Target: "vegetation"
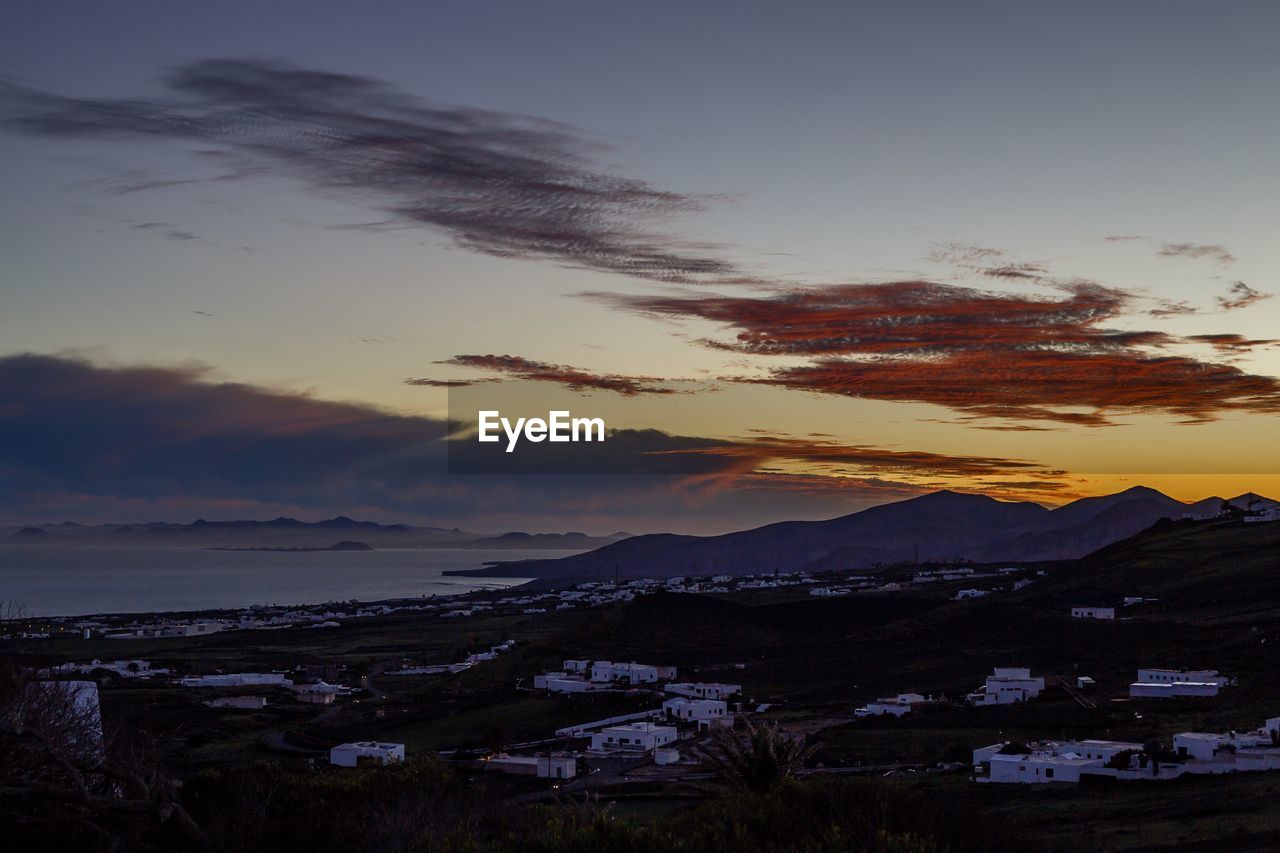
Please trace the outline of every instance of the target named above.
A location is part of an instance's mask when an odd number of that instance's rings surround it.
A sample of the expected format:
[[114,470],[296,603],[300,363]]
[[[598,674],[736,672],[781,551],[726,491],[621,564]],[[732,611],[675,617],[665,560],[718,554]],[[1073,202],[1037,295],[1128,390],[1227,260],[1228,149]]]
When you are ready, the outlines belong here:
[[806,746],[804,737],[782,733],[775,722],[753,723],[749,718],[744,721],[745,733],[727,727],[716,728],[712,733],[708,744],[700,748],[700,756],[704,764],[732,789],[767,794],[795,776],[805,765],[814,752],[814,747]]

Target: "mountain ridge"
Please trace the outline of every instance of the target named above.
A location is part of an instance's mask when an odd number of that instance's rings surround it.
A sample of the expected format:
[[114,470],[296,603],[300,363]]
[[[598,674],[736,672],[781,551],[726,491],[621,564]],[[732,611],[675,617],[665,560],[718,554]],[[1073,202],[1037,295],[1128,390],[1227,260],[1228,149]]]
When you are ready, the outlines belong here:
[[[942,490],[823,521],[784,521],[716,536],[640,535],[588,552],[552,560],[524,560],[456,574],[500,576],[505,575],[562,580],[608,577],[657,577],[737,575],[777,571],[859,569],[886,563],[935,562],[1028,562],[1077,559],[1117,541],[1128,538],[1166,518],[1180,519],[1204,503],[1186,504],[1147,486],[1136,486],[1114,494],[1083,498],[1053,509],[1029,502],[1002,501],[987,495]],[[1239,498],[1254,502],[1274,502],[1248,492]]]

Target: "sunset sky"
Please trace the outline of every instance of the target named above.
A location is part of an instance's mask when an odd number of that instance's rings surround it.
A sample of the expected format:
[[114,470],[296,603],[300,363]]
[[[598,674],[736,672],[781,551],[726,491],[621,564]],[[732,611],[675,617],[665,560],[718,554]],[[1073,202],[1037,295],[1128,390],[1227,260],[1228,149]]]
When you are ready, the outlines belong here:
[[[1280,6],[1270,2],[998,3],[324,3],[110,4],[87,2],[9,6],[0,17],[0,523],[345,515],[476,529],[717,532],[788,518],[824,518],[943,487],[1052,504],[1144,483],[1184,500],[1253,491],[1280,496],[1279,146]],[[449,406],[499,387],[537,413],[559,400],[628,433],[617,446],[644,459],[697,457],[696,470],[664,476],[448,476],[442,458]]]

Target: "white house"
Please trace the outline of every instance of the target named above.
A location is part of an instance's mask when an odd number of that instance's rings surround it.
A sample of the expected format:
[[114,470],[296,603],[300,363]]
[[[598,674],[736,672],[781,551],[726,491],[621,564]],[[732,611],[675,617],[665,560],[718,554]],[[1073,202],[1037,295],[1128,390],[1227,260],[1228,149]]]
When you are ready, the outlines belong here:
[[1242,748],[1272,745],[1272,738],[1265,730],[1245,733],[1234,732],[1220,733],[1186,732],[1176,734],[1173,739],[1173,749],[1180,757],[1197,759],[1203,761],[1213,761],[1223,753],[1235,754]]
[[1115,620],[1115,607],[1102,607],[1082,606],[1080,607],[1072,607],[1071,612],[1072,617],[1077,618],[1083,618],[1109,620]]
[[648,752],[675,741],[677,737],[677,729],[673,726],[667,726],[646,722],[636,722],[627,724],[607,727],[591,735],[591,749],[600,751]]
[[973,758],[978,781],[994,783],[1024,783],[1079,782],[1082,774],[1115,775],[1108,772],[1107,764],[1117,755],[1123,752],[1141,753],[1143,744],[1101,740],[1050,742],[1027,745],[1026,751],[1013,754],[1002,754],[1008,744],[996,744],[973,751]]
[[723,700],[707,699],[696,699],[680,696],[664,701],[661,709],[668,717],[684,722],[693,722],[702,725],[727,721],[727,705]]
[[293,686],[291,689],[300,694],[319,694],[346,695],[351,692],[351,688],[340,685],[320,681],[318,682]]
[[592,682],[603,683],[619,681],[634,685],[646,683],[656,683],[659,679],[659,667],[632,662],[624,663],[616,663],[608,661],[597,661],[592,664],[590,678]]
[[1207,697],[1213,697],[1219,695],[1220,685],[1216,682],[1184,682],[1162,683],[1134,682],[1129,687],[1129,697],[1134,698]]
[[1044,689],[1044,677],[1032,677],[1029,668],[1017,667],[996,667],[992,675],[987,677],[983,688],[968,695],[968,699],[971,704],[979,706],[986,705],[1012,704],[1036,698]]
[[365,741],[346,743],[333,747],[330,751],[330,763],[337,766],[356,767],[363,759],[384,764],[403,761],[405,757],[405,744]]
[[1221,686],[1229,686],[1230,679],[1222,675],[1216,670],[1184,670],[1158,669],[1138,669],[1137,682],[1147,684],[1170,684],[1182,682],[1209,683],[1215,683]]
[[914,706],[925,703],[926,697],[917,693],[904,693],[893,697],[881,698],[868,704],[864,707],[855,710],[855,716],[874,716],[889,715],[900,717],[911,712]]
[[1272,507],[1263,510],[1259,510],[1245,515],[1242,520],[1247,523],[1255,523],[1275,521],[1280,521],[1280,508]]
[[673,683],[666,685],[665,692],[697,699],[718,699],[722,700],[742,692],[742,686],[737,684],[692,682],[694,683]]
[[590,691],[596,689],[598,685],[575,676],[566,676],[562,677],[548,677],[545,681],[545,689],[553,693],[578,693]]
[[[1096,740],[1031,743],[1009,755],[1009,744],[1001,743],[975,750],[973,756],[976,781],[1017,783],[1078,782],[1084,776],[1103,776],[1125,780],[1167,780],[1186,775],[1205,775],[1280,769],[1280,718],[1270,718],[1263,727],[1253,731],[1216,733],[1182,732],[1173,737],[1173,749],[1177,756],[1176,760],[1164,761],[1146,753],[1141,744]],[[1112,761],[1122,752],[1132,753],[1127,760]]]
[[217,674],[185,677],[180,680],[181,686],[186,687],[211,688],[252,685],[263,686],[290,686],[293,682],[285,677],[283,673],[257,673],[248,672],[242,673]]
[[528,775],[540,778],[563,779],[571,779],[577,775],[577,760],[574,756],[562,754],[531,756],[516,756],[500,753],[489,758],[485,763],[485,769],[503,772],[514,775]]

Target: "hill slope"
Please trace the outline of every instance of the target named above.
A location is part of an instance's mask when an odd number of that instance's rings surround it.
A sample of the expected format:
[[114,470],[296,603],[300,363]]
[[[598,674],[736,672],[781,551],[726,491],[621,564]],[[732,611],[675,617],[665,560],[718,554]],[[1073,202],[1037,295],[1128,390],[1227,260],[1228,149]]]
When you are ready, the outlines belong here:
[[1138,486],[1118,494],[1082,499],[1051,511],[1034,503],[1002,502],[986,496],[942,491],[825,521],[779,523],[709,538],[663,534],[639,536],[587,553],[556,560],[538,560],[495,566],[482,572],[491,575],[511,574],[559,580],[608,576],[653,577],[735,575],[774,571],[859,569],[882,563],[969,560],[984,562],[1076,559],[1108,544],[1136,534],[1164,518],[1181,518],[1189,506],[1152,489]]

